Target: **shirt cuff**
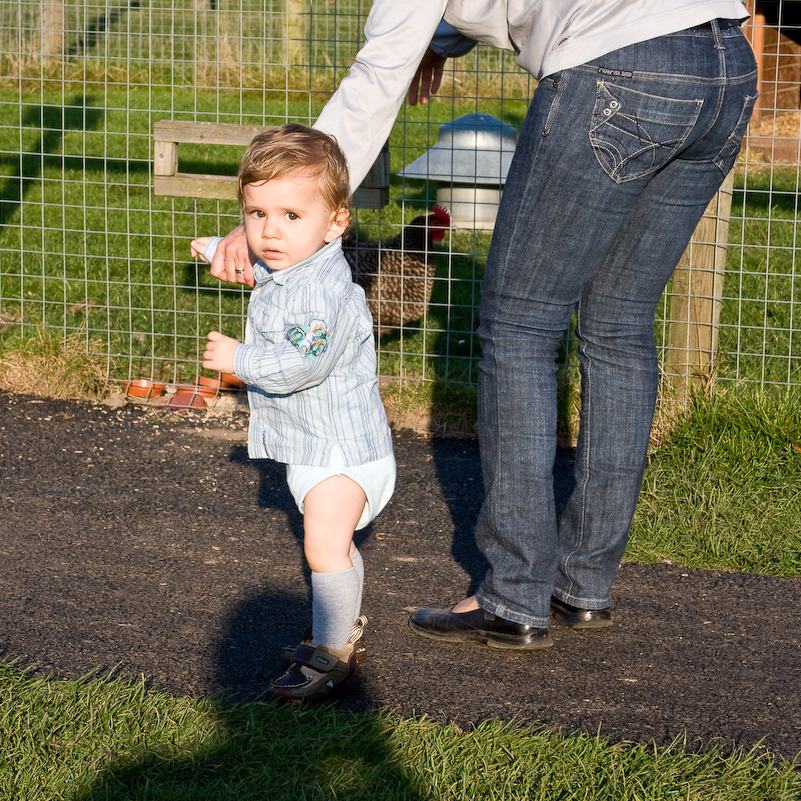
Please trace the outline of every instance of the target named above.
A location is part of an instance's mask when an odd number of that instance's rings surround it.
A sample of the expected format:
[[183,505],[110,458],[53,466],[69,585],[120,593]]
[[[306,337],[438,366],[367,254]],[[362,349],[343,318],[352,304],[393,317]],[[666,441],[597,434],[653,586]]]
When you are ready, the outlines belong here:
[[222,237],[216,236],[212,236],[203,251],[203,256],[210,264],[215,254],[218,244],[222,241]]

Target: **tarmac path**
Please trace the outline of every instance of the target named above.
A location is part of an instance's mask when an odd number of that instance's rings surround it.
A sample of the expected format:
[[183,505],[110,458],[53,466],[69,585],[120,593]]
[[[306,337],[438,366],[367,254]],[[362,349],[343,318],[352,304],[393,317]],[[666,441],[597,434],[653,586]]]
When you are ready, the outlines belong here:
[[[150,411],[130,404],[118,408],[0,393],[0,656],[41,673],[72,679],[97,670],[128,678],[146,676],[153,687],[180,695],[227,693],[245,699],[258,698],[269,678],[280,670],[282,646],[297,641],[309,617],[308,586],[300,544],[301,519],[287,491],[281,465],[247,460],[245,436],[246,414]],[[466,595],[484,568],[471,536],[482,493],[477,442],[467,439],[429,439],[401,430],[395,433],[398,483],[394,499],[358,542],[365,560],[368,663],[359,682],[345,691],[336,703],[346,709],[388,708],[403,716],[422,715],[470,726],[488,718],[536,723],[565,732],[599,729],[613,738],[667,744],[686,734],[689,749],[717,739],[727,747],[760,748],[793,759],[801,750],[801,658],[798,611],[801,606],[801,580],[687,569],[675,564],[623,565],[614,590],[614,627],[600,632],[575,632],[553,625],[554,648],[542,652],[516,653],[469,645],[443,645],[413,635],[405,622],[417,606],[445,606]],[[570,452],[557,463],[557,496],[564,496],[570,481]]]

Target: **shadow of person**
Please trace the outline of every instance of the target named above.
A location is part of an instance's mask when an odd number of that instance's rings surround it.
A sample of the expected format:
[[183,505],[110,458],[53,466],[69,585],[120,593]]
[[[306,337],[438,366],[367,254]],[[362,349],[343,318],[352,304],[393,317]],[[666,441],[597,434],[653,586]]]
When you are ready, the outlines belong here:
[[204,716],[210,730],[193,745],[185,743],[179,755],[169,756],[175,746],[169,743],[110,765],[95,786],[74,797],[74,801],[172,801],[179,799],[198,801],[260,801],[267,799],[331,798],[422,801],[426,796],[418,793],[409,775],[401,767],[402,755],[388,742],[380,717],[339,712],[327,707],[303,709],[256,703],[237,705],[218,700],[207,702]]
[[471,439],[435,438],[431,439],[431,450],[438,480],[453,524],[451,551],[453,558],[469,577],[469,585],[465,595],[474,594],[487,569],[487,563],[476,545],[474,531],[484,494],[479,455],[478,441]]
[[[215,801],[346,797],[350,799],[423,799],[401,766],[402,754],[390,743],[382,716],[335,710],[334,705],[281,705],[264,698],[262,691],[268,678],[280,670],[282,646],[297,639],[296,622],[306,608],[306,600],[280,594],[256,593],[242,600],[230,615],[216,648],[216,668],[219,685],[226,690],[212,698],[177,703],[175,719],[186,722],[184,728],[163,726],[157,731],[145,731],[139,739],[149,746],[138,753],[134,749],[109,764],[94,785],[74,797],[75,801],[122,801],[129,799],[207,799]],[[339,693],[343,702],[349,705],[363,693],[358,678]]]

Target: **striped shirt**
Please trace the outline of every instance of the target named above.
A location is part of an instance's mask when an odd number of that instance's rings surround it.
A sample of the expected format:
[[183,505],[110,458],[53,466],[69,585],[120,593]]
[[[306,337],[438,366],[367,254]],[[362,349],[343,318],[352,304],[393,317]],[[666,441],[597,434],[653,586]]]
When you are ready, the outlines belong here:
[[[255,285],[249,303],[245,343],[238,346],[234,356],[235,374],[247,384],[251,413],[248,448],[251,458],[270,458],[285,464],[327,466],[334,448],[339,445],[348,467],[375,461],[393,453],[391,435],[376,378],[377,363],[372,320],[362,288],[353,282],[350,268],[342,253],[341,240],[337,238],[306,260],[286,269],[272,272],[260,261],[254,267]],[[205,254],[209,261],[213,253],[210,243]]]

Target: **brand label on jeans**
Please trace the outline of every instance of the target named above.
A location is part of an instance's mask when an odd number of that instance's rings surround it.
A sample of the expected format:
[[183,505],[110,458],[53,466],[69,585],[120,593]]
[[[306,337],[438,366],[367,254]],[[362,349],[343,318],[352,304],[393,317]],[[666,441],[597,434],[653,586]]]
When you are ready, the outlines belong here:
[[633,77],[633,72],[603,68],[602,66],[597,68],[598,73],[611,76],[618,77],[624,77],[629,78]]

